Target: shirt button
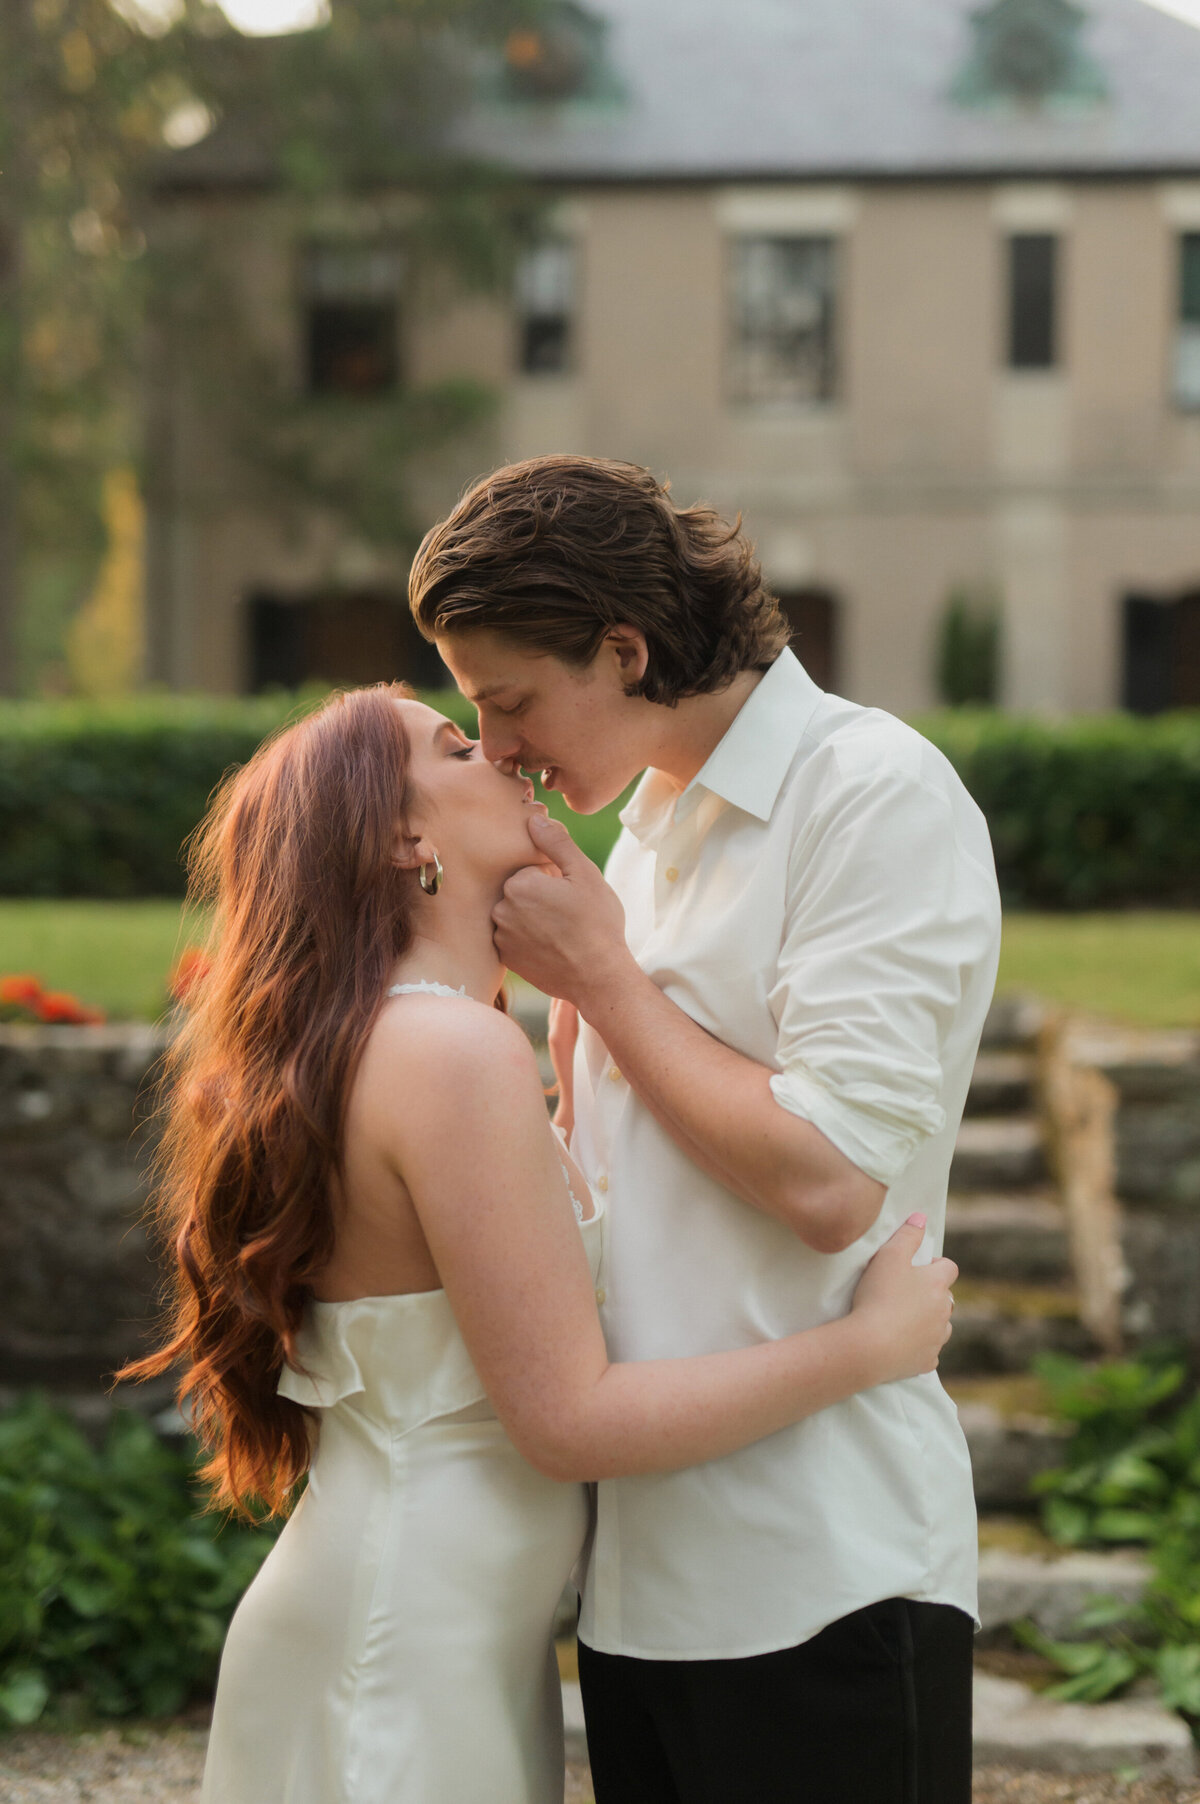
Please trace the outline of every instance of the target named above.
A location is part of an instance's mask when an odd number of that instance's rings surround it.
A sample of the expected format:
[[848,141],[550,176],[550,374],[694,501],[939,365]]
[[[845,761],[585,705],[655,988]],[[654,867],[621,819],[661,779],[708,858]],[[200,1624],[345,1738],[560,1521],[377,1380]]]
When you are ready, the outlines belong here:
[[606,1193],[608,1189],[608,1180],[607,1175],[602,1174],[597,1180],[596,1188],[602,1193]]
[[602,1306],[606,1301],[606,1289],[602,1286],[595,1289],[595,1298],[598,1305]]
[[677,881],[679,874],[679,870],[673,866],[666,869],[665,876],[667,881],[673,883]]
[[610,1082],[616,1083],[621,1081],[621,1072],[614,1066],[609,1069],[608,1077]]

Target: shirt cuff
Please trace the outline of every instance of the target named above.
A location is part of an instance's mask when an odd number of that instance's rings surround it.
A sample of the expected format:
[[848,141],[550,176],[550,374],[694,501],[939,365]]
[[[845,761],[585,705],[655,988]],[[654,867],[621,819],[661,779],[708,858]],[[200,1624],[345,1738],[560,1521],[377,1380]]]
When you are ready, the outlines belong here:
[[898,1114],[895,1095],[865,1084],[854,1098],[836,1094],[807,1071],[794,1068],[772,1075],[769,1086],[776,1101],[787,1111],[812,1123],[854,1164],[868,1176],[890,1188],[901,1175],[922,1141],[945,1126],[945,1111],[933,1101],[914,1101],[908,1113]]

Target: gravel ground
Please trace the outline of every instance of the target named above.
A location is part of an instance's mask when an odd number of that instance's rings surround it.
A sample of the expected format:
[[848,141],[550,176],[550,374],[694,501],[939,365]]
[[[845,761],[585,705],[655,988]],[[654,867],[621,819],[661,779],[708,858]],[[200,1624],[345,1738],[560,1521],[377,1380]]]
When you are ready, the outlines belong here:
[[[137,1726],[69,1736],[33,1731],[16,1733],[0,1741],[0,1804],[197,1804],[205,1737],[203,1729],[190,1723],[159,1727]],[[1200,1785],[1148,1784],[1115,1776],[1066,1777],[987,1768],[976,1775],[973,1804],[1200,1804]],[[592,1793],[586,1767],[571,1765],[567,1773],[566,1804],[591,1804]]]
[[165,1728],[129,1727],[68,1736],[36,1731],[17,1732],[0,1740],[0,1799],[5,1804],[197,1804],[206,1736],[204,1728],[176,1725]]
[[1200,1804],[1200,1784],[1193,1782],[1183,1785],[1171,1782],[1145,1783],[1138,1780],[1105,1775],[1091,1775],[1075,1777],[1012,1771],[1000,1768],[977,1770],[973,1791],[974,1804]]

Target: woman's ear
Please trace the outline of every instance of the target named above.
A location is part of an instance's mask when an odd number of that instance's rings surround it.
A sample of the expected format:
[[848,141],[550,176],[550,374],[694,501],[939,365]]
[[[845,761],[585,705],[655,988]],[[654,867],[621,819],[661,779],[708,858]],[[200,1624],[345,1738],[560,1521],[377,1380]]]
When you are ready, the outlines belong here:
[[428,839],[407,834],[398,828],[393,842],[392,861],[397,868],[414,871],[424,864],[433,864],[437,857],[436,849]]

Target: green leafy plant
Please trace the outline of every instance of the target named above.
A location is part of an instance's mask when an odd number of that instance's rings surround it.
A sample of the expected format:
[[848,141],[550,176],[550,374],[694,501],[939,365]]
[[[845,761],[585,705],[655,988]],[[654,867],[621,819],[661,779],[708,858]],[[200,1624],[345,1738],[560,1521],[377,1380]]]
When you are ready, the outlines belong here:
[[205,1510],[190,1445],[166,1445],[143,1419],[128,1413],[115,1414],[101,1447],[93,1446],[68,1417],[34,1395],[0,1417],[0,1723],[22,1726],[54,1713],[157,1716],[176,1712],[192,1697],[212,1689],[228,1619],[275,1539],[275,1526],[246,1526]]
[[1001,631],[999,607],[990,592],[959,588],[951,593],[938,627],[936,675],[939,698],[951,707],[995,705],[999,699]]
[[1074,1547],[1131,1543],[1145,1546],[1151,1563],[1151,1578],[1141,1603],[1133,1608],[1124,1600],[1097,1596],[1075,1625],[1081,1639],[1051,1640],[1030,1624],[1020,1626],[1020,1639],[1053,1662],[1065,1676],[1049,1694],[1071,1701],[1100,1702],[1146,1674],[1154,1679],[1164,1702],[1200,1726],[1200,1394],[1187,1385],[1187,1366],[1167,1353],[1113,1362],[1094,1367],[1059,1356],[1045,1356],[1037,1366],[1058,1417],[1075,1425],[1065,1464],[1034,1481],[1043,1498],[1043,1525],[1054,1541]]
[[1174,1418],[1163,1420],[1163,1406],[1178,1395],[1187,1370],[1179,1360],[1114,1361],[1094,1368],[1060,1355],[1044,1355],[1036,1365],[1057,1417],[1075,1425],[1068,1465],[1039,1475],[1033,1489],[1045,1499],[1041,1510],[1046,1531],[1058,1542],[1070,1546],[1154,1541],[1181,1477],[1187,1473],[1198,1400],[1192,1399]]

